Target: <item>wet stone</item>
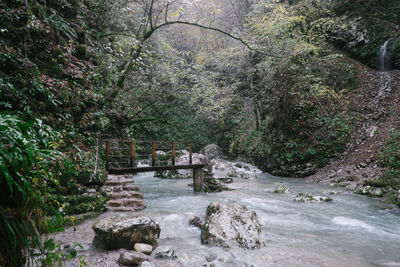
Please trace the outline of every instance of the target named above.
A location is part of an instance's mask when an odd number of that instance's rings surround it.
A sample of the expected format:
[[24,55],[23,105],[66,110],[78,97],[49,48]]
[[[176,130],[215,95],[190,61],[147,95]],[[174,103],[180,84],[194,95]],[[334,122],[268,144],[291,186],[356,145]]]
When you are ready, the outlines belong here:
[[162,246],[158,247],[153,251],[151,255],[156,258],[173,258],[174,254],[175,253],[173,248],[166,246]]
[[150,245],[142,243],[136,243],[134,246],[134,250],[138,252],[145,253],[143,254],[150,255],[152,253],[153,249],[154,248]]
[[120,256],[118,260],[119,263],[130,266],[136,266],[142,263],[142,262],[151,260],[151,257],[148,256],[142,253],[135,251],[124,251],[126,252],[121,252]]

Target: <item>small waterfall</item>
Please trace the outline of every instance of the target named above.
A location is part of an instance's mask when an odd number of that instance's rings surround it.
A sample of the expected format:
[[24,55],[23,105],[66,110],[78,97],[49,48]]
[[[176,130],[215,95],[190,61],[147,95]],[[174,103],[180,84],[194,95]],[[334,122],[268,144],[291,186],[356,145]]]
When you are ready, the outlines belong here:
[[390,57],[388,49],[389,42],[390,42],[392,38],[384,42],[380,49],[379,62],[379,67],[381,72],[380,75],[380,88],[378,96],[379,97],[383,96],[384,94],[387,95],[391,92],[391,75],[389,71],[390,71]]
[[388,39],[382,46],[380,49],[379,64],[380,70],[382,71],[386,71],[390,70],[390,55],[389,57],[387,48],[389,43],[391,39]]

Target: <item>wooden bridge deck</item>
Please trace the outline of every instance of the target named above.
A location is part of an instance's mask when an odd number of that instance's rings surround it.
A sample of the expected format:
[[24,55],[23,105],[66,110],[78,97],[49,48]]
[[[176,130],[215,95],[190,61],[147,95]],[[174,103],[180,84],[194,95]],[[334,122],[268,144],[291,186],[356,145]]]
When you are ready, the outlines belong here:
[[179,165],[159,166],[145,166],[137,167],[117,168],[109,168],[108,171],[111,174],[119,174],[132,173],[142,172],[163,171],[169,170],[190,169],[201,169],[205,167],[205,165],[203,164],[190,164],[188,165]]

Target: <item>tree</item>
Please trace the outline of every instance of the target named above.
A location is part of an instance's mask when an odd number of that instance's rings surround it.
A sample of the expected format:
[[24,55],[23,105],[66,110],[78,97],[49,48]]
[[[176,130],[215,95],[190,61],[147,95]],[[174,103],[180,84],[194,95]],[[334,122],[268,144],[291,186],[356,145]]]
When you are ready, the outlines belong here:
[[[138,69],[140,64],[140,56],[144,48],[146,41],[158,30],[165,27],[173,25],[186,25],[195,27],[216,32],[224,35],[239,42],[250,50],[272,57],[278,57],[272,54],[263,52],[255,49],[241,38],[226,30],[213,26],[213,20],[207,25],[202,24],[200,18],[196,21],[190,21],[185,19],[185,3],[187,6],[187,1],[182,1],[181,6],[177,6],[180,1],[176,0],[171,1],[165,0],[134,0],[130,8],[131,14],[135,14],[135,16],[135,20],[139,19],[140,22],[133,23],[133,28],[127,31],[135,38],[136,42],[128,51],[126,59],[123,60],[118,68],[119,76],[110,94],[103,99],[103,106],[112,103],[119,93],[124,87],[125,81],[130,72]],[[233,7],[234,6],[232,1],[230,1]],[[140,16],[136,16],[137,12]]]

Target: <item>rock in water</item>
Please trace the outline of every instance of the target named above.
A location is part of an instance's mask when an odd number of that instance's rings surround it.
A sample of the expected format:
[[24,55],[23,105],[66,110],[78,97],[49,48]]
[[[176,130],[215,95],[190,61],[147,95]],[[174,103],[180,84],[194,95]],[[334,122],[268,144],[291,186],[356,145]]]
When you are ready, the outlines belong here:
[[152,246],[156,246],[161,231],[159,225],[149,217],[111,217],[113,218],[104,219],[95,223],[92,227],[95,232],[95,236],[93,242],[94,245],[99,248],[109,250],[117,249],[121,248],[132,249],[136,243],[142,243],[151,244]]
[[205,244],[227,248],[238,247],[250,249],[263,247],[265,245],[261,233],[261,226],[256,215],[255,211],[249,211],[246,206],[242,206],[235,204],[231,204],[212,202],[207,209],[206,220],[202,227],[201,236],[202,244]]
[[153,251],[151,255],[156,258],[173,258],[175,252],[173,248],[166,246],[161,246],[159,247],[158,247]]
[[311,194],[307,193],[299,193],[293,200],[293,201],[298,202],[326,202],[331,201],[333,200],[329,197],[325,196],[312,196]]
[[142,263],[142,262],[151,260],[151,257],[148,256],[142,253],[135,251],[126,251],[121,253],[119,258],[118,261],[121,264],[131,266],[136,266]]
[[357,188],[356,193],[360,194],[367,195],[374,197],[382,197],[383,195],[382,189],[380,188],[375,188],[371,186],[362,186],[364,187]]
[[219,180],[212,177],[205,177],[203,183],[203,191],[211,193],[212,192],[220,192],[225,190],[229,190],[229,188],[228,188],[222,184]]
[[201,228],[203,224],[202,219],[198,216],[194,216],[190,218],[188,222],[190,226],[191,225],[193,226],[201,229]]
[[286,185],[282,184],[280,185],[272,192],[277,193],[291,193],[291,191]]
[[141,243],[136,243],[134,246],[134,250],[138,252],[139,252],[149,255],[152,253],[153,249],[154,248],[150,245]]

